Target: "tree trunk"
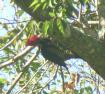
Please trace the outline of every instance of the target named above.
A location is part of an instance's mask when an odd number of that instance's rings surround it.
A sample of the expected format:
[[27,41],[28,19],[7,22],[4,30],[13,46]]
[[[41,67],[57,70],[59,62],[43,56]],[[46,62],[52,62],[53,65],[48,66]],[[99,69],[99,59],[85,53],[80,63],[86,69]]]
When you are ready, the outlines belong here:
[[[104,74],[105,68],[105,47],[104,43],[100,42],[93,38],[85,35],[78,30],[70,27],[69,33],[66,37],[62,36],[61,37],[63,38],[61,38],[65,45],[66,46],[71,50],[76,53],[91,66],[97,73],[105,79],[105,72]],[[22,9],[28,13],[34,18],[36,19],[35,15],[36,17],[36,15],[30,7],[29,7],[33,0],[14,0],[16,4],[22,8]],[[66,36],[67,31],[65,34]],[[103,1],[105,0],[101,0]]]

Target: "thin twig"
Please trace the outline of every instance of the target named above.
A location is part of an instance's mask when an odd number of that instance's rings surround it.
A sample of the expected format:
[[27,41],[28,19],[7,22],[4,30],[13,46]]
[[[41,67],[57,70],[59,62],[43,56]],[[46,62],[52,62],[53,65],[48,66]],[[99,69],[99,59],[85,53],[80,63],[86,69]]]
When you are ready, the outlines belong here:
[[0,69],[5,67],[6,66],[13,64],[14,64],[15,61],[21,57],[27,54],[33,47],[31,46],[26,47],[22,52],[20,52],[15,56],[9,60],[5,62],[1,63],[0,64]]
[[41,94],[41,91],[47,86],[48,86],[49,83],[56,77],[58,70],[59,66],[57,66],[57,68],[52,78],[53,79],[51,79],[46,83],[44,87],[40,88],[42,89],[37,93],[40,94]]
[[7,23],[0,23],[3,24],[13,24],[22,23],[26,22],[25,23],[31,20],[25,20],[21,21],[15,20],[9,20],[5,18],[0,18],[0,19],[8,21]]
[[32,77],[21,89],[22,90],[20,90],[15,94],[19,94],[23,89],[27,87],[34,78],[38,72],[39,72],[41,68],[47,64],[47,62],[45,62],[42,66],[38,68],[38,69]]
[[45,74],[46,72],[49,68],[51,64],[49,64],[45,71],[41,74],[40,78],[35,82],[37,83],[34,83],[34,85],[32,89],[32,94],[33,92],[33,91],[35,87],[35,86],[42,78]]
[[63,92],[65,92],[64,83],[64,75],[62,70],[62,66],[60,66],[61,75],[63,86],[62,84],[62,88]]
[[20,29],[20,31],[16,36],[15,35],[11,41],[10,41],[4,46],[0,49],[0,51],[6,48],[10,45],[11,45],[12,42],[24,31],[27,26],[27,23],[21,31]]
[[16,84],[22,76],[26,71],[31,63],[37,55],[38,55],[39,51],[35,54],[33,54],[33,55],[26,63],[23,69],[18,75],[13,82],[9,88],[9,89],[6,94],[10,94],[10,93]]

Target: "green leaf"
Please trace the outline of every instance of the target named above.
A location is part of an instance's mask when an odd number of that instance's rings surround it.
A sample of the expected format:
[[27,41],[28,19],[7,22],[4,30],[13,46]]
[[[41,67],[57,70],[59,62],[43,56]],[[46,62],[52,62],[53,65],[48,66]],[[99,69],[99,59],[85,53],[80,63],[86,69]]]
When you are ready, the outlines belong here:
[[53,12],[49,12],[49,14],[51,17],[55,17],[55,13]]
[[31,7],[35,6],[35,4],[36,4],[40,1],[38,0],[34,0],[30,6]]
[[57,19],[57,24],[58,28],[61,33],[64,33],[64,29],[61,19]]
[[44,3],[42,8],[43,10],[47,7],[47,3]]
[[81,88],[80,90],[80,94],[83,94],[84,92],[84,88]]
[[38,9],[39,8],[41,4],[39,3],[36,5],[35,6],[33,10],[34,11]]
[[49,26],[50,26],[48,21],[45,21],[43,25],[42,29],[45,35],[46,35],[49,28]]
[[3,78],[0,78],[0,87],[7,83],[7,80]]
[[87,94],[92,94],[92,88],[89,86],[84,89],[87,91]]
[[56,0],[53,0],[53,3],[56,4],[57,4]]
[[49,0],[49,7],[53,8],[54,6],[52,4],[51,0]]

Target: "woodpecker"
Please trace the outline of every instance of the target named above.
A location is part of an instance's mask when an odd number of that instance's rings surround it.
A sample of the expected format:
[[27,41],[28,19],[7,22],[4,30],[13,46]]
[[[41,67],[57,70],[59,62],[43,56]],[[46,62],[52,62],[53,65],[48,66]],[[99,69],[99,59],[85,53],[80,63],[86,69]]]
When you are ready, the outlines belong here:
[[26,45],[29,46],[39,46],[41,50],[41,52],[44,58],[54,63],[54,64],[58,64],[57,65],[65,67],[67,70],[68,72],[68,68],[64,61],[67,59],[68,59],[68,55],[66,55],[55,45],[54,44],[50,39],[46,38],[42,38],[37,35],[32,35],[27,41]]

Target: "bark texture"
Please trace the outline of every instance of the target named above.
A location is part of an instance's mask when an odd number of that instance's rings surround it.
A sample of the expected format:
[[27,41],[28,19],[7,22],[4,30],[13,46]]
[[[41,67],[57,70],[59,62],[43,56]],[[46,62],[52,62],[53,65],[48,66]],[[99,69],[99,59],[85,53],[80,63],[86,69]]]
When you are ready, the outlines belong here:
[[[99,75],[105,79],[105,71],[104,73],[105,69],[105,47],[104,43],[100,42],[93,38],[85,35],[78,30],[74,28],[70,27],[69,34],[68,33],[67,37],[61,36],[62,42],[61,40],[61,44],[63,41],[66,47],[67,45],[68,49],[69,49],[76,53],[83,59],[88,62],[88,63]],[[39,18],[35,16],[38,15],[34,12],[32,10],[29,6],[32,2],[34,0],[14,0],[16,4],[20,7],[25,11],[31,15],[34,19],[38,19],[41,20],[40,17],[39,15]],[[48,16],[47,18],[43,18],[46,20],[50,19]]]

